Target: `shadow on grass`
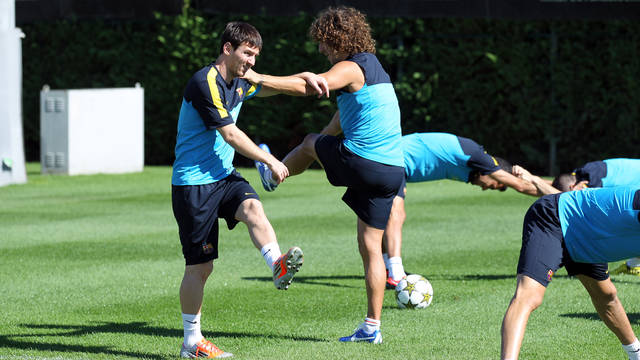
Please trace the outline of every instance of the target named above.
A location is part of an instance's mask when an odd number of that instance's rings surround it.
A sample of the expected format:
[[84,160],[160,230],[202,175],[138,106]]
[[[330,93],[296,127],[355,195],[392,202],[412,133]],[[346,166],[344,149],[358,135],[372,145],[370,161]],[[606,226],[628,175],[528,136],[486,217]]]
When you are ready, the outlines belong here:
[[[566,314],[559,315],[562,317],[571,318],[585,319],[590,320],[601,321],[601,320],[597,313],[570,313]],[[631,324],[635,325],[640,323],[640,313],[628,313],[627,315]]]
[[515,280],[517,275],[513,274],[472,274],[464,274],[454,275],[435,274],[431,275],[426,275],[426,278],[432,280],[500,280],[511,279]]
[[[296,276],[293,282],[298,283],[333,287],[352,288],[360,288],[363,286],[356,286],[337,283],[337,281],[344,280],[364,280],[364,275],[336,275],[332,276]],[[515,282],[516,274],[486,274],[482,275],[478,274],[463,274],[455,275],[433,274],[431,275],[426,275],[427,279],[432,280],[445,280],[458,281],[462,280],[466,281],[479,280],[498,280],[513,279]],[[271,282],[274,280],[270,277],[242,277],[242,280]],[[559,277],[567,277],[561,275]]]
[[[343,284],[332,282],[332,280],[360,280],[364,281],[364,275],[343,275],[341,276],[298,276],[294,277],[294,283],[299,283],[315,285],[327,286],[331,287],[354,288],[360,288],[363,286],[355,286]],[[274,280],[270,277],[242,277],[242,280],[271,282]]]
[[[454,281],[461,280],[511,280],[516,281],[516,274],[515,273],[511,274],[461,274],[455,275],[433,274],[431,275],[427,274],[426,278],[430,280],[450,280]],[[567,279],[572,277],[565,275],[558,275],[554,274],[553,279],[561,279],[559,278]]]
[[[73,352],[84,353],[103,354],[115,356],[125,356],[138,358],[159,359],[172,358],[176,356],[167,356],[145,352],[125,351],[113,347],[85,345],[79,345],[40,341],[34,342],[28,338],[37,338],[41,340],[45,337],[76,337],[85,335],[105,333],[117,333],[156,336],[175,338],[178,345],[184,330],[150,326],[145,322],[118,323],[114,322],[107,322],[90,325],[35,324],[20,324],[23,328],[41,330],[52,330],[48,333],[26,334],[0,334],[0,348],[7,348],[36,351]],[[208,336],[214,338],[226,337],[231,338],[253,338],[316,342],[327,342],[327,340],[313,337],[288,336],[260,333],[232,332],[207,332]]]

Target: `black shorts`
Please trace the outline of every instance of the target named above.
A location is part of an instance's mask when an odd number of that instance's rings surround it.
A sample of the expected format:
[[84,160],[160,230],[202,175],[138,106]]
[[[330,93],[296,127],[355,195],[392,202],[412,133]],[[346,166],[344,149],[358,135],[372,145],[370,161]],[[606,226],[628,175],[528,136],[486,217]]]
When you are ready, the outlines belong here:
[[337,137],[325,135],[318,138],[315,144],[315,150],[330,182],[333,186],[346,186],[347,190],[341,199],[356,213],[359,218],[367,224],[378,229],[386,229],[394,197],[398,194],[404,180],[404,167],[388,165],[363,158],[349,151]]
[[187,265],[191,265],[205,263],[218,257],[218,218],[225,218],[229,230],[233,229],[238,222],[235,218],[235,213],[242,202],[247,199],[260,199],[255,191],[247,181],[235,171],[224,179],[210,184],[198,185],[172,186],[172,202],[173,210],[179,229],[179,235],[182,246],[182,251]]
[[560,194],[555,194],[542,197],[531,206],[525,216],[523,228],[522,245],[517,269],[517,273],[529,276],[546,287],[551,280],[554,273],[560,268],[564,266],[570,276],[581,274],[597,280],[606,280],[608,276],[608,263],[579,263],[572,260],[565,246],[558,214],[558,199]]
[[401,187],[400,186],[398,193],[395,195],[400,197],[405,200],[406,194],[406,176],[407,175],[403,176],[403,179]]

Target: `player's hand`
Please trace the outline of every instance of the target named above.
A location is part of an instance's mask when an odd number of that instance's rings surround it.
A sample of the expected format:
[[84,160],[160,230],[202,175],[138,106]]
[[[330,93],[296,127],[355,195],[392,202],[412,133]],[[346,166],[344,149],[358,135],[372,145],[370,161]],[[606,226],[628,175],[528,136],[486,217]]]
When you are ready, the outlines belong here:
[[304,79],[311,88],[318,94],[318,99],[324,96],[329,97],[330,91],[327,81],[324,77],[318,75],[310,72],[304,72],[299,74],[300,77]]
[[287,167],[281,162],[278,160],[274,158],[274,161],[267,163],[267,165],[270,169],[272,173],[272,177],[278,184],[282,183],[285,179],[285,178],[289,176],[289,171]]
[[533,177],[531,173],[522,167],[518,165],[513,165],[512,170],[512,174],[517,177],[529,182],[533,182]]
[[247,80],[253,84],[259,84],[261,81],[262,75],[256,72],[252,69],[250,69],[245,72],[245,74],[241,77]]
[[576,183],[575,184],[571,189],[572,190],[582,190],[588,188],[588,182],[587,180],[583,180]]

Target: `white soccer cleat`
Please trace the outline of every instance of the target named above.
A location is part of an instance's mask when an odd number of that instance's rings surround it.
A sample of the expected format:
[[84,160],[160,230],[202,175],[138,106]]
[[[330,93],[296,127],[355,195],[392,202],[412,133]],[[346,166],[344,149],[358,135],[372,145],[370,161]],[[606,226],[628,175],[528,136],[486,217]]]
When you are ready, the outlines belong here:
[[[271,172],[266,164],[259,161],[253,161],[259,173],[263,187],[266,191],[270,192],[275,190],[278,185],[273,180],[271,176]],[[266,144],[262,143],[257,146],[264,151],[270,154],[271,153],[269,148]]]

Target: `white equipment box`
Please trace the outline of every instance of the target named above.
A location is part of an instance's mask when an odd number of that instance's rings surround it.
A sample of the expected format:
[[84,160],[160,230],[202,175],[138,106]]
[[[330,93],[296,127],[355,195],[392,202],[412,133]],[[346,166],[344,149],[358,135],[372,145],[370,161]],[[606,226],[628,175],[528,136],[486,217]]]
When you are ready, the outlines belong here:
[[49,90],[46,84],[41,92],[40,101],[41,166],[42,173],[75,175],[82,174],[139,172],[143,170],[144,160],[144,89],[137,83],[134,88],[84,89],[62,90]]

